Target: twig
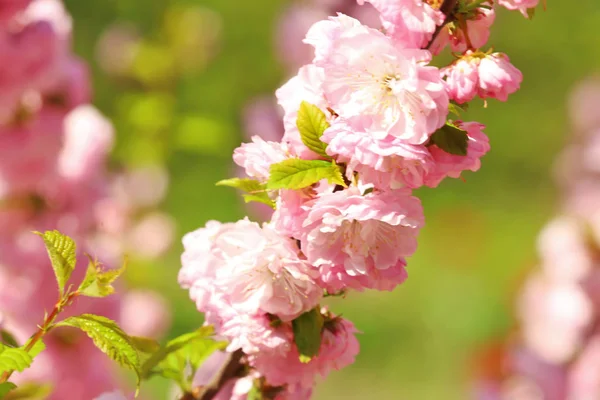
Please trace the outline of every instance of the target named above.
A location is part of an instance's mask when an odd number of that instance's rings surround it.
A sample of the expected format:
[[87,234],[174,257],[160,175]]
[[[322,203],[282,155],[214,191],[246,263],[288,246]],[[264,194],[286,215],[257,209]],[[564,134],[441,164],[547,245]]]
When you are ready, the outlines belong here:
[[454,18],[452,14],[459,0],[444,0],[440,8],[440,10],[445,16],[443,23],[437,27],[431,39],[425,48],[429,49],[435,41],[441,32],[448,23],[452,22],[453,18]]
[[241,361],[244,354],[241,350],[237,350],[229,355],[227,362],[223,365],[211,382],[207,385],[197,389],[194,389],[192,393],[185,393],[179,400],[212,400],[230,379],[243,376],[245,368]]
[[[63,311],[64,307],[71,303],[79,294],[79,292],[72,292],[67,297],[60,300],[57,303],[50,314],[46,317],[42,325],[38,327],[38,329],[34,335],[29,339],[25,348],[24,347],[24,351],[29,352],[35,345],[44,335],[50,331],[51,327],[58,315]],[[13,374],[14,370],[9,371],[5,371],[0,378],[0,383],[4,383],[8,381],[12,374]]]

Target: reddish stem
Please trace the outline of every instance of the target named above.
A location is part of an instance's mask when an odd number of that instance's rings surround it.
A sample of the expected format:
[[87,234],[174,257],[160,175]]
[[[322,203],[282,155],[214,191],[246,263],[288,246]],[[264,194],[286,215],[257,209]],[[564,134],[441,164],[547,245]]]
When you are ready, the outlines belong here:
[[[38,329],[34,335],[30,338],[27,345],[24,349],[28,353],[42,337],[51,330],[51,325],[53,324],[59,313],[63,311],[64,307],[70,303],[73,299],[80,294],[77,292],[73,292],[63,299],[59,300],[54,307],[52,311],[45,319],[42,325],[38,327]],[[0,383],[5,383],[10,378],[14,371],[5,371],[0,378]]]

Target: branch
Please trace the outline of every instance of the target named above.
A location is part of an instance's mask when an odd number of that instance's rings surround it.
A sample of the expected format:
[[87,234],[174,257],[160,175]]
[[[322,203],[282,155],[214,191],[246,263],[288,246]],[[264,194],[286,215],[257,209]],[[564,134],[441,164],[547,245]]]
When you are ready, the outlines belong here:
[[245,366],[240,362],[244,354],[241,350],[237,350],[229,355],[227,362],[224,364],[209,384],[200,388],[194,389],[192,393],[185,393],[179,400],[212,400],[229,380],[233,378],[240,377],[244,375]]
[[448,23],[452,22],[453,18],[452,12],[453,12],[459,0],[444,0],[439,10],[445,15],[445,19],[441,25],[437,26],[435,31],[433,34],[431,39],[425,48],[429,49],[437,38],[443,29]]

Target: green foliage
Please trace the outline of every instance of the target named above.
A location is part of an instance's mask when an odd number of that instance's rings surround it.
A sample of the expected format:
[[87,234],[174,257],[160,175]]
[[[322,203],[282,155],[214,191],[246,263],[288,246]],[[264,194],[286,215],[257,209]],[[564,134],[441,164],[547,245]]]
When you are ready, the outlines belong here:
[[[34,358],[38,356],[41,352],[45,350],[45,345],[41,339],[35,342],[35,343],[28,352],[31,357]],[[27,343],[23,348],[27,347],[29,343]]]
[[78,291],[81,295],[89,297],[96,297],[100,298],[108,296],[114,293],[115,289],[112,285],[122,274],[126,268],[125,263],[120,269],[102,270],[101,265],[97,260],[90,258],[87,271],[83,281],[78,289]]
[[0,344],[0,372],[4,372],[17,371],[21,372],[26,369],[29,368],[33,360],[33,356],[23,348],[13,348]]
[[247,395],[247,400],[265,400],[262,392],[259,385],[256,384],[256,381]]
[[14,383],[10,382],[5,382],[0,384],[0,399],[4,399],[7,394],[11,391],[17,387]]
[[52,231],[47,231],[43,233],[39,232],[34,232],[43,239],[54,270],[61,296],[64,292],[64,288],[72,273],[75,267],[76,261],[76,246],[74,241],[69,237],[60,233],[56,230]]
[[52,392],[52,385],[47,384],[43,384],[27,383],[12,390],[4,397],[0,396],[0,399],[5,400],[42,400],[47,399]]
[[138,387],[140,378],[140,360],[138,352],[129,336],[113,321],[105,317],[89,314],[85,314],[78,316],[70,317],[56,324],[55,327],[68,326],[78,328],[87,334],[92,340],[98,349],[105,353],[113,360],[123,366],[133,370],[138,377]]
[[296,190],[308,187],[318,182],[323,179],[327,179],[330,184],[336,184],[346,187],[343,177],[341,167],[332,162],[319,160],[288,159],[282,162],[271,165],[269,181],[267,183],[267,189],[291,189]]
[[463,104],[459,104],[455,102],[451,101],[449,104],[449,112],[457,117],[461,117],[462,113],[467,112],[469,107],[468,103]]
[[436,131],[430,138],[430,144],[434,144],[446,152],[454,155],[465,156],[467,155],[468,141],[468,137],[466,131],[462,130],[451,123],[446,123],[443,127]]
[[[171,340],[163,347],[149,357],[144,363],[141,368],[141,375],[144,380],[154,375],[159,375],[176,382],[185,390],[191,389],[191,379],[197,369],[205,359],[215,351],[224,349],[227,343],[221,342],[217,342],[212,339],[213,331],[212,327],[203,327],[193,332],[188,333]],[[187,376],[186,371],[191,366],[191,373]]]
[[131,344],[137,349],[139,353],[147,354],[151,354],[159,351],[161,347],[159,343],[155,340],[150,338],[135,336],[130,336]]
[[226,186],[235,188],[247,192],[243,197],[246,203],[253,202],[259,202],[267,205],[275,209],[275,203],[268,195],[266,185],[257,180],[246,178],[231,178],[229,179],[222,180],[216,183],[217,186]]
[[294,340],[300,354],[300,362],[309,362],[314,356],[318,355],[321,344],[321,335],[324,322],[323,317],[317,308],[316,308],[297,317],[292,323],[294,335]]
[[326,152],[327,144],[321,141],[321,137],[325,130],[331,125],[327,122],[327,118],[324,112],[316,106],[307,102],[303,101],[300,106],[296,123],[303,143],[311,150],[317,154],[329,159],[330,158]]
[[1,342],[9,347],[19,347],[18,343],[15,337],[9,332],[3,329],[0,329],[0,340]]

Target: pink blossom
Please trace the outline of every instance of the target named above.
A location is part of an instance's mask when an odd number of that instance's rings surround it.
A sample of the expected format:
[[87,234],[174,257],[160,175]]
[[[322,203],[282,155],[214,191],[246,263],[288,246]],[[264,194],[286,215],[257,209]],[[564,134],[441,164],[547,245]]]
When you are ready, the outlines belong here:
[[244,143],[234,151],[233,159],[236,164],[245,169],[247,176],[255,178],[261,181],[266,181],[270,174],[270,165],[283,161],[289,157],[287,147],[277,142],[268,142],[257,136],[253,136],[252,143]]
[[166,253],[172,245],[175,236],[176,226],[174,219],[169,215],[163,212],[154,211],[148,214],[139,219],[127,234],[127,243],[130,250],[135,251],[138,256],[148,259],[155,259]]
[[591,399],[600,398],[600,376],[596,373],[600,368],[600,337],[596,335],[590,339],[575,363],[569,374],[569,391],[570,399]]
[[96,175],[101,171],[107,156],[112,147],[114,139],[114,130],[111,123],[92,105],[77,107],[67,115],[64,121],[64,144],[58,159],[58,173],[66,178],[80,181]]
[[498,3],[503,6],[510,10],[519,10],[525,17],[529,18],[528,13],[528,9],[536,8],[540,0],[499,0]]
[[0,24],[7,24],[7,22],[17,14],[25,9],[33,0],[0,0]]
[[468,139],[466,156],[454,155],[446,152],[435,145],[428,147],[434,162],[435,168],[427,177],[425,184],[430,187],[436,187],[445,177],[459,178],[462,172],[469,170],[472,171],[478,171],[481,165],[481,158],[490,150],[489,139],[483,132],[485,126],[476,122],[467,122],[457,121],[456,125],[467,133]]
[[587,234],[587,228],[582,222],[575,218],[567,216],[559,216],[546,225],[538,236],[538,250],[540,254],[545,275],[550,279],[560,282],[579,282],[593,270],[595,262],[588,249]]
[[55,166],[57,157],[62,145],[64,112],[51,108],[44,108],[29,120],[0,128],[0,147],[2,151],[2,157],[0,157],[0,195],[5,195],[10,192],[17,193],[35,193],[41,183],[51,178],[56,170]]
[[479,84],[479,64],[480,60],[477,58],[461,58],[455,63],[443,69],[442,73],[446,78],[446,83],[449,97],[453,100],[460,104],[471,101],[478,94]]
[[95,400],[128,400],[121,391],[115,391],[113,392],[107,392],[102,394],[94,399]]
[[[571,357],[579,346],[586,328],[592,317],[592,305],[582,288],[575,283],[563,283],[551,281],[542,276],[534,276],[528,282],[520,300],[519,314],[524,323],[523,330],[524,340],[528,347],[541,357],[551,363],[563,363]],[[547,334],[552,331],[552,335]]]
[[279,141],[284,133],[284,129],[277,104],[269,98],[259,98],[254,100],[245,107],[243,115],[244,133],[250,139],[254,136],[259,136],[265,140],[270,141]]
[[421,144],[427,141],[430,135],[445,123],[448,110],[448,98],[437,68],[422,65],[430,59],[429,52],[422,50],[407,50],[396,47],[391,39],[378,31],[361,25],[358,21],[343,15],[315,24],[307,34],[307,39],[315,46],[317,57],[314,63],[323,69],[324,77],[322,88],[331,108],[341,117],[347,119],[358,116],[371,117],[374,122],[374,134],[379,140],[389,135],[406,141],[411,144]]
[[358,4],[371,3],[380,13],[380,17],[387,34],[393,37],[398,43],[400,47],[407,48],[424,48],[428,43],[432,37],[436,27],[444,21],[445,16],[440,11],[433,8],[426,2],[421,0],[358,0]]
[[336,120],[330,128],[326,130],[321,139],[328,144],[327,152],[339,161],[347,164],[347,177],[353,180],[353,173],[358,172],[361,181],[374,184],[378,188],[389,188],[394,189],[403,187],[418,188],[424,184],[427,174],[434,168],[433,159],[425,146],[409,144],[400,139],[389,136],[383,139],[378,139],[371,127],[370,119],[358,117],[347,120],[341,118]]
[[257,315],[236,312],[236,311],[223,307],[219,310],[223,322],[216,327],[218,334],[228,339],[230,342],[227,350],[232,352],[238,349],[242,349],[244,353],[250,355],[262,352],[266,352],[270,354],[281,353],[286,353],[290,348],[293,338],[290,325],[282,325],[276,328],[272,326],[271,320],[265,314]]
[[509,57],[502,53],[493,53],[481,59],[479,66],[479,96],[483,98],[493,97],[501,101],[506,101],[509,94],[516,92],[519,88],[523,78],[522,73],[510,63]]
[[319,275],[308,262],[299,258],[297,245],[293,240],[283,237],[267,224],[260,226],[247,220],[237,221],[234,229],[224,231],[215,236],[211,252],[221,259],[222,263],[216,273],[216,279],[213,284],[219,286],[228,296],[230,302],[234,308],[251,313],[255,313],[260,311],[276,315],[284,320],[290,320],[313,308],[321,298],[322,291],[315,281]]
[[308,363],[302,363],[299,359],[299,354],[296,347],[291,347],[286,353],[278,353],[262,352],[250,357],[250,363],[260,374],[265,376],[269,384],[274,386],[293,385],[300,388],[311,388],[317,375],[325,377],[333,370],[339,370],[353,363],[359,350],[359,344],[355,336],[357,331],[352,323],[341,318],[335,318],[325,324],[322,335],[322,343],[317,356],[312,358]]
[[490,29],[495,19],[495,11],[491,8],[478,8],[475,17],[465,20],[466,28],[455,22],[451,22],[444,27],[430,48],[430,51],[434,54],[439,54],[449,43],[453,52],[463,53],[468,50],[475,50],[484,46],[488,41],[490,34]]
[[218,260],[211,253],[211,249],[214,238],[219,232],[233,225],[234,224],[222,224],[217,221],[208,221],[204,227],[192,232],[186,234],[183,238],[184,251],[181,257],[182,267],[179,273],[178,280],[182,288],[190,290],[190,297],[196,304],[197,308],[201,311],[205,310],[211,299],[215,291],[215,287],[212,282],[216,275],[216,270],[218,267]]
[[331,119],[331,115],[327,109],[328,104],[321,89],[321,86],[324,78],[322,69],[312,64],[301,67],[296,76],[292,78],[280,88],[276,92],[277,99],[279,104],[284,110],[284,117],[283,119],[285,132],[283,138],[283,142],[287,144],[292,152],[301,158],[306,159],[312,159],[319,157],[310,150],[302,143],[296,123],[299,109],[302,102],[305,101],[318,107]]
[[155,292],[147,290],[129,290],[123,297],[120,313],[121,327],[130,335],[157,338],[163,337],[169,327],[171,318],[169,305],[165,299],[159,294]]
[[29,90],[40,90],[48,88],[56,81],[60,59],[59,43],[57,35],[50,24],[45,21],[38,21],[30,24],[21,30],[15,33],[8,31],[0,31],[0,54],[3,60],[10,60],[10,63],[2,63],[0,69],[0,120],[6,120],[14,113],[22,96]]
[[[321,196],[310,204],[300,237],[302,249],[309,262],[320,268],[325,283],[337,287],[336,281],[351,287],[364,287],[371,288],[384,287],[390,273],[396,284],[399,274],[404,279],[405,258],[413,254],[417,245],[416,237],[424,222],[423,212],[420,201],[407,191],[399,190],[384,193],[374,192],[363,196],[355,187],[347,190]],[[332,275],[331,269],[338,269]]]
[[309,45],[302,43],[302,40],[311,26],[318,21],[325,19],[329,14],[327,10],[317,7],[312,4],[292,4],[286,9],[278,22],[277,46],[277,53],[283,62],[289,69],[294,70],[305,64],[309,63],[313,57],[313,50]]
[[190,288],[190,294],[197,304],[199,310],[204,310],[213,299],[215,292],[220,291],[227,299],[233,308],[251,314],[262,313],[271,313],[285,320],[290,320],[315,306],[321,298],[322,291],[315,281],[318,275],[308,262],[299,258],[297,245],[290,239],[283,237],[266,224],[262,227],[246,219],[233,224],[220,225],[214,222],[209,223],[206,229],[197,231],[184,237],[184,246],[186,250],[182,257],[183,268],[180,273],[180,283],[186,288]]

